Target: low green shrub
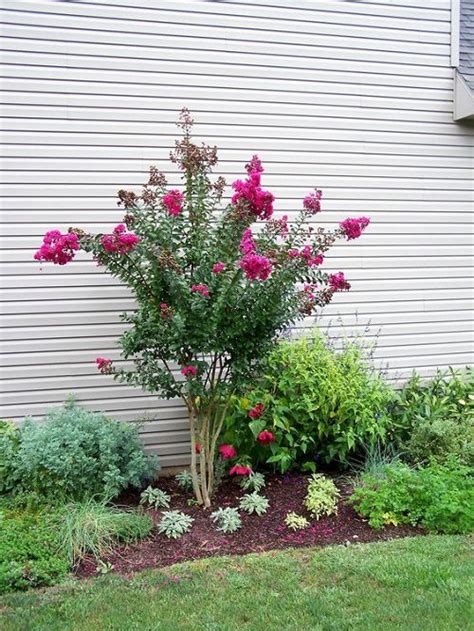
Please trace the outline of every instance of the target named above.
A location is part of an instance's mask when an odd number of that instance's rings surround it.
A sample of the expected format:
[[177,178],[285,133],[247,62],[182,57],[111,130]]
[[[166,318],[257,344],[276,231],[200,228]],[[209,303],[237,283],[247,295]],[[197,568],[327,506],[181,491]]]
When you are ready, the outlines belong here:
[[265,497],[260,495],[255,491],[243,496],[240,501],[240,508],[249,514],[255,513],[260,516],[266,513],[268,509],[269,505],[269,500]]
[[398,394],[392,409],[392,416],[394,427],[394,436],[405,458],[416,463],[421,463],[433,458],[440,463],[453,455],[466,465],[474,466],[474,369],[471,367],[461,371],[438,371],[432,379],[424,381],[415,373]]
[[18,432],[14,433],[13,446],[11,439],[0,438],[0,462],[7,462],[8,471],[0,476],[0,487],[5,491],[35,493],[40,496],[62,499],[81,499],[88,496],[96,496],[109,499],[115,497],[128,486],[140,487],[155,475],[157,463],[145,455],[137,430],[131,425],[106,418],[103,414],[90,412],[75,405],[70,399],[63,407],[49,413],[44,424],[27,420]]
[[141,493],[140,500],[140,504],[145,504],[157,510],[161,508],[169,508],[171,499],[170,495],[164,491],[158,488],[149,486]]
[[53,585],[65,577],[69,570],[69,564],[66,553],[60,548],[60,538],[50,516],[43,512],[18,512],[2,509],[0,513],[0,593],[17,590],[23,590],[33,587]]
[[339,496],[339,492],[333,481],[321,474],[312,474],[308,483],[307,494],[305,498],[304,504],[310,515],[318,520],[323,516],[328,516],[337,513],[337,503]]
[[91,554],[97,559],[111,551],[114,545],[118,543],[130,543],[147,536],[153,527],[153,522],[150,516],[118,509],[90,499],[82,502],[67,504],[57,514],[59,538],[61,550],[65,553],[71,566],[76,565],[87,554]]
[[242,525],[240,514],[236,508],[227,507],[225,508],[219,508],[211,514],[211,518],[217,525],[217,530],[221,531],[227,534],[235,533]]
[[[390,420],[386,410],[394,396],[393,391],[372,367],[368,350],[359,341],[345,342],[338,351],[326,336],[317,331],[312,337],[278,344],[269,357],[262,381],[242,398],[234,398],[231,411],[227,416],[223,441],[233,445],[241,457],[246,457],[253,466],[260,463],[272,464],[282,472],[298,464],[303,470],[316,471],[316,461],[347,463],[349,456],[364,444],[369,444],[385,439]],[[266,430],[272,433],[273,439],[266,434],[266,441],[261,434]]]
[[309,523],[307,519],[303,516],[292,511],[288,512],[285,518],[285,525],[290,529],[294,531],[304,529],[308,527]]
[[176,511],[166,511],[162,513],[162,518],[158,525],[158,531],[169,538],[176,539],[182,536],[190,530],[194,519],[182,512],[174,510]]
[[474,485],[472,468],[464,466],[452,457],[444,465],[433,461],[428,466],[411,468],[406,464],[400,463],[386,465],[384,477],[368,475],[363,476],[360,484],[355,490],[350,500],[359,514],[368,519],[370,525],[375,528],[381,528],[388,524],[404,524],[421,525],[429,531],[454,534],[471,532],[474,528]]
[[10,492],[15,488],[16,480],[14,463],[17,457],[20,441],[20,435],[17,427],[13,422],[0,420],[0,494]]

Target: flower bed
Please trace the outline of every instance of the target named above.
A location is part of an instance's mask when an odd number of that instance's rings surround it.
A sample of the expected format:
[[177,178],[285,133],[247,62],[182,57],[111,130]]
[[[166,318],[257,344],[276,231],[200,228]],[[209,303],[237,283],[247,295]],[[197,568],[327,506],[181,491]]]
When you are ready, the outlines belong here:
[[[238,555],[274,549],[335,544],[347,544],[380,540],[423,534],[423,529],[406,526],[389,526],[379,531],[373,529],[345,502],[352,491],[351,485],[342,478],[335,479],[341,495],[338,504],[338,513],[329,517],[324,517],[317,521],[304,511],[303,503],[307,492],[308,476],[299,474],[287,474],[283,476],[267,476],[266,485],[260,492],[268,498],[270,505],[267,513],[260,516],[241,511],[242,527],[232,534],[226,534],[217,530],[210,516],[212,511],[189,505],[192,494],[185,495],[173,479],[160,480],[159,487],[170,494],[172,508],[183,512],[193,517],[194,521],[190,531],[177,540],[168,539],[154,529],[148,538],[132,545],[118,548],[103,560],[112,565],[114,571],[124,574],[151,567],[162,567],[186,560],[231,554]],[[245,493],[233,480],[226,480],[220,487],[213,505],[222,507],[237,506]],[[306,529],[293,532],[285,524],[286,514],[291,511],[305,515],[310,523]],[[97,574],[97,560],[88,556],[77,571],[80,576],[86,577]],[[139,503],[139,494],[129,494],[120,498],[120,502],[131,505]],[[160,521],[162,512],[154,509],[146,509],[157,525]]]

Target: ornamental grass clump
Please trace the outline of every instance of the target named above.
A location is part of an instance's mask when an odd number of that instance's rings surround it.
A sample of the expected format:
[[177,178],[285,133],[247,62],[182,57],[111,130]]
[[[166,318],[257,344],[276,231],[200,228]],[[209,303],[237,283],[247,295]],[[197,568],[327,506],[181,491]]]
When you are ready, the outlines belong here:
[[[93,234],[71,227],[65,235],[56,229],[47,233],[34,259],[61,265],[69,263],[80,251],[90,253],[99,266],[129,287],[136,301],[136,309],[122,316],[128,328],[119,338],[122,356],[131,367],[124,367],[105,357],[96,358],[100,372],[164,398],[181,397],[188,411],[191,440],[191,470],[194,493],[199,503],[209,506],[215,487],[215,462],[218,457],[219,439],[231,396],[243,390],[243,384],[254,378],[277,337],[290,326],[329,303],[336,292],[348,290],[351,286],[342,272],[330,273],[322,270],[326,253],[337,240],[350,240],[359,236],[369,223],[368,218],[348,218],[332,230],[311,225],[321,206],[321,191],[315,190],[307,195],[290,221],[287,215],[273,216],[277,201],[272,193],[262,188],[263,165],[257,155],[246,164],[246,176],[233,182],[230,200],[221,205],[226,184],[222,176],[212,181],[211,173],[217,162],[217,148],[193,143],[191,136],[193,121],[188,111],[183,109],[179,123],[184,137],[177,141],[171,158],[182,178],[181,186],[170,185],[162,173],[152,166],[148,181],[140,194],[119,190],[119,204],[125,211],[123,218],[109,233]],[[237,453],[230,465],[234,475],[248,475],[252,470],[248,464],[239,462]],[[261,444],[270,444],[272,440],[268,428],[262,428]]]

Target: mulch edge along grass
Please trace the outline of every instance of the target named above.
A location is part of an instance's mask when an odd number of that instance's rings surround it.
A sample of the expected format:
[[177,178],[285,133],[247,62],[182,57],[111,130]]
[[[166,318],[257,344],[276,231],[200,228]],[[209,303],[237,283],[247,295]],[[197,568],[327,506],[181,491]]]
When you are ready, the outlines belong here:
[[471,538],[464,536],[426,536],[373,543],[284,550],[243,556],[210,558],[137,573],[129,577],[114,574],[87,580],[71,580],[57,587],[0,597],[0,628],[4,631],[20,630],[77,631],[95,629],[130,630],[180,629],[247,630],[256,631],[272,629],[431,629],[441,630],[469,629],[471,622],[473,569]]

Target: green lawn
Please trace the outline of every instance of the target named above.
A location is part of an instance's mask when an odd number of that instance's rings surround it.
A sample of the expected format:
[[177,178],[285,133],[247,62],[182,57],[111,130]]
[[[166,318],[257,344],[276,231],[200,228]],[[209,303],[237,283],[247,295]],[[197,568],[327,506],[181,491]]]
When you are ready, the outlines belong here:
[[382,543],[327,548],[291,550],[240,557],[208,559],[136,574],[132,579],[109,575],[88,581],[73,581],[59,587],[0,597],[0,629],[4,631],[17,630],[73,631],[134,630],[167,630],[180,629],[232,631],[307,630],[342,630],[346,629],[383,630],[399,629],[436,631],[473,629],[472,594],[473,566],[469,538],[460,536],[429,536]]

